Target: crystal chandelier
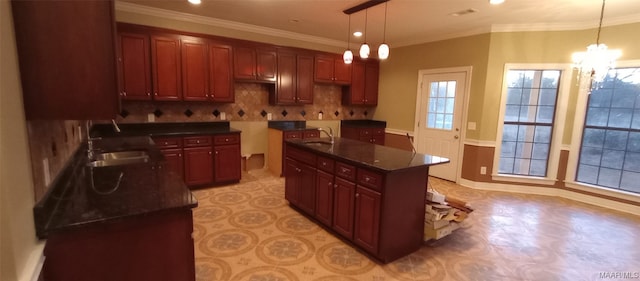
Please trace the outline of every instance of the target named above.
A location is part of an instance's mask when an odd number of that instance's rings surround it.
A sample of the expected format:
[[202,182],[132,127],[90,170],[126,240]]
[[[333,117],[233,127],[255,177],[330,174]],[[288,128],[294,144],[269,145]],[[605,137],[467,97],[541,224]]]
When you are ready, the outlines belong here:
[[615,62],[621,55],[621,50],[609,50],[606,45],[600,43],[600,36],[602,25],[605,4],[605,0],[603,0],[602,5],[598,30],[596,44],[589,45],[586,52],[575,52],[572,56],[573,66],[579,70],[579,78],[583,77],[591,79],[591,82],[597,84],[602,82],[607,75],[609,69],[615,68]]

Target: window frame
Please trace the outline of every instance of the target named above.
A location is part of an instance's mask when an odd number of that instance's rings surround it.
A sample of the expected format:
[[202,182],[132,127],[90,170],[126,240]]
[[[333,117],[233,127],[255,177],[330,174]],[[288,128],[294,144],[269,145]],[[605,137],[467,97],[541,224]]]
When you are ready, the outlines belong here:
[[[583,133],[587,111],[588,94],[590,90],[590,83],[589,79],[580,79],[578,94],[575,110],[575,118],[573,122],[573,128],[571,136],[571,141],[567,166],[566,176],[564,182],[567,187],[574,189],[598,194],[632,201],[636,202],[640,202],[640,194],[635,193],[622,190],[618,190],[580,182],[576,181],[579,157]],[[618,61],[615,68],[627,68],[629,67],[640,68],[640,60],[629,60],[625,61]]]
[[[558,171],[563,135],[566,120],[568,100],[570,95],[571,85],[571,79],[573,75],[571,64],[515,64],[509,63],[504,65],[500,102],[500,106],[496,136],[492,173],[492,180],[547,185],[554,185],[558,180]],[[506,104],[508,93],[508,73],[512,70],[560,70],[560,75],[559,84],[552,128],[547,165],[547,172],[545,177],[537,176],[502,174],[498,174],[502,144],[502,140],[506,109]]]

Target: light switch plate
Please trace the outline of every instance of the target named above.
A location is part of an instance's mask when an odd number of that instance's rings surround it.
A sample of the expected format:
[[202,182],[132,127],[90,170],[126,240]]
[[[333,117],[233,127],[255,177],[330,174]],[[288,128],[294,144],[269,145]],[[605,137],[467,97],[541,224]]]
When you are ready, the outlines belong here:
[[272,113],[267,113],[267,120],[270,120],[268,121],[272,120]]
[[226,120],[226,113],[225,112],[221,112],[220,115],[220,119],[222,120]]
[[152,113],[148,113],[148,122],[155,122],[155,115]]
[[468,122],[468,129],[471,130],[476,130],[476,122]]

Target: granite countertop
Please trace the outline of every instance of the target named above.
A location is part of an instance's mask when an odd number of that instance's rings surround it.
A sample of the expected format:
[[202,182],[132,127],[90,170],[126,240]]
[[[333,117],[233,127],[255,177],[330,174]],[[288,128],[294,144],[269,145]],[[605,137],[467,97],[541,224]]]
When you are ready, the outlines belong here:
[[[430,155],[422,154],[390,147],[384,146],[343,138],[336,137],[333,145],[327,143],[330,138],[320,138],[300,140],[299,139],[285,140],[290,144],[310,150],[336,159],[345,160],[369,167],[378,171],[387,172],[421,166],[430,166],[449,162],[449,159]],[[318,143],[320,141],[325,143]]]
[[149,136],[153,137],[166,136],[210,135],[232,133],[240,133],[241,131],[231,128],[228,121],[222,122],[204,122],[162,123],[127,123],[117,124],[122,131],[117,134],[111,124],[96,124],[92,126],[90,135],[93,137],[117,137],[140,136]]
[[128,217],[144,215],[154,212],[197,207],[197,201],[180,177],[173,173],[167,172],[166,163],[162,155],[149,137],[124,137],[120,138],[108,138],[93,142],[95,148],[105,151],[130,150],[146,150],[149,156],[149,162],[116,166],[92,168],[86,165],[88,161],[85,145],[80,147],[69,164],[53,183],[51,189],[34,208],[36,233],[39,238],[46,238],[49,234],[77,227],[81,227]]
[[371,120],[365,119],[361,119],[359,120],[342,120],[341,122],[341,126],[344,127],[353,127],[372,128],[370,127],[377,128],[386,128],[386,121]]
[[306,121],[269,121],[268,124],[268,128],[274,129],[282,131],[291,131],[304,130],[317,129],[317,127],[313,127],[309,126],[306,125]]

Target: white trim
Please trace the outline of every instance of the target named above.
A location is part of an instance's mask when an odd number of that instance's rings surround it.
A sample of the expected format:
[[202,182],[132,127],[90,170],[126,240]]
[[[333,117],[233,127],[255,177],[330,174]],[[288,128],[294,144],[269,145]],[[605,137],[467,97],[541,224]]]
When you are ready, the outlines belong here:
[[[417,137],[418,137],[420,114],[420,108],[422,100],[421,90],[422,90],[422,79],[423,75],[454,73],[465,73],[465,80],[462,109],[460,137],[461,140],[465,140],[467,128],[464,124],[468,123],[467,118],[471,88],[471,83],[473,70],[473,66],[461,66],[459,67],[440,68],[430,69],[423,69],[418,71],[418,79],[416,99],[416,109],[414,119],[414,143],[418,143]],[[458,167],[456,167],[456,183],[461,179],[461,175],[464,152],[464,141],[460,141],[458,151]]]
[[337,47],[344,47],[347,42],[325,38],[271,28],[231,21],[208,17],[173,11],[120,1],[115,1],[115,7],[116,11],[128,12],[145,15],[200,24],[217,27],[266,35],[294,40],[302,41]]
[[593,205],[636,215],[640,214],[640,206],[633,205],[602,198],[553,187],[545,187],[525,186],[509,184],[482,182],[477,182],[464,179],[460,179],[459,184],[466,187],[481,190],[507,192],[540,195],[560,197]]
[[[571,80],[573,72],[570,64],[552,64],[548,63],[538,64],[514,64],[508,63],[504,65],[498,123],[499,124],[496,135],[495,147],[493,163],[493,170],[496,173],[491,176],[495,180],[505,180],[526,183],[532,183],[550,185],[556,182],[560,159],[560,152],[562,144],[562,136],[564,131],[566,120],[566,111],[570,94],[571,86]],[[549,149],[547,172],[546,177],[532,177],[520,176],[497,174],[499,170],[501,146],[506,108],[507,88],[507,76],[509,71],[518,69],[554,70],[561,70],[561,76],[559,81],[559,85],[557,101],[555,108],[555,118],[553,121],[553,127],[551,143]]]
[[399,129],[386,128],[385,131],[385,133],[390,134],[406,136],[408,134],[412,137],[414,136],[414,132],[412,131],[401,130]]
[[487,141],[471,139],[466,139],[464,142],[465,145],[475,146],[482,147],[495,147],[495,141]]
[[[566,23],[539,23],[517,24],[493,24],[491,27],[491,32],[516,32],[539,31],[559,31],[582,30],[597,28],[600,22],[596,21],[589,21]],[[603,21],[603,27],[635,23],[640,22],[640,14],[633,14],[624,16],[612,18],[608,17]]]
[[560,146],[560,150],[569,151],[571,150],[571,145],[569,144],[563,144]]
[[640,202],[640,194],[628,192],[620,190],[615,190],[597,186],[571,181],[565,181],[565,186],[575,189],[607,196],[609,196],[631,201]]
[[46,242],[40,240],[35,246],[33,250],[29,255],[24,267],[23,266],[23,271],[18,280],[23,281],[37,281],[41,273],[45,258],[44,253],[44,247]]

